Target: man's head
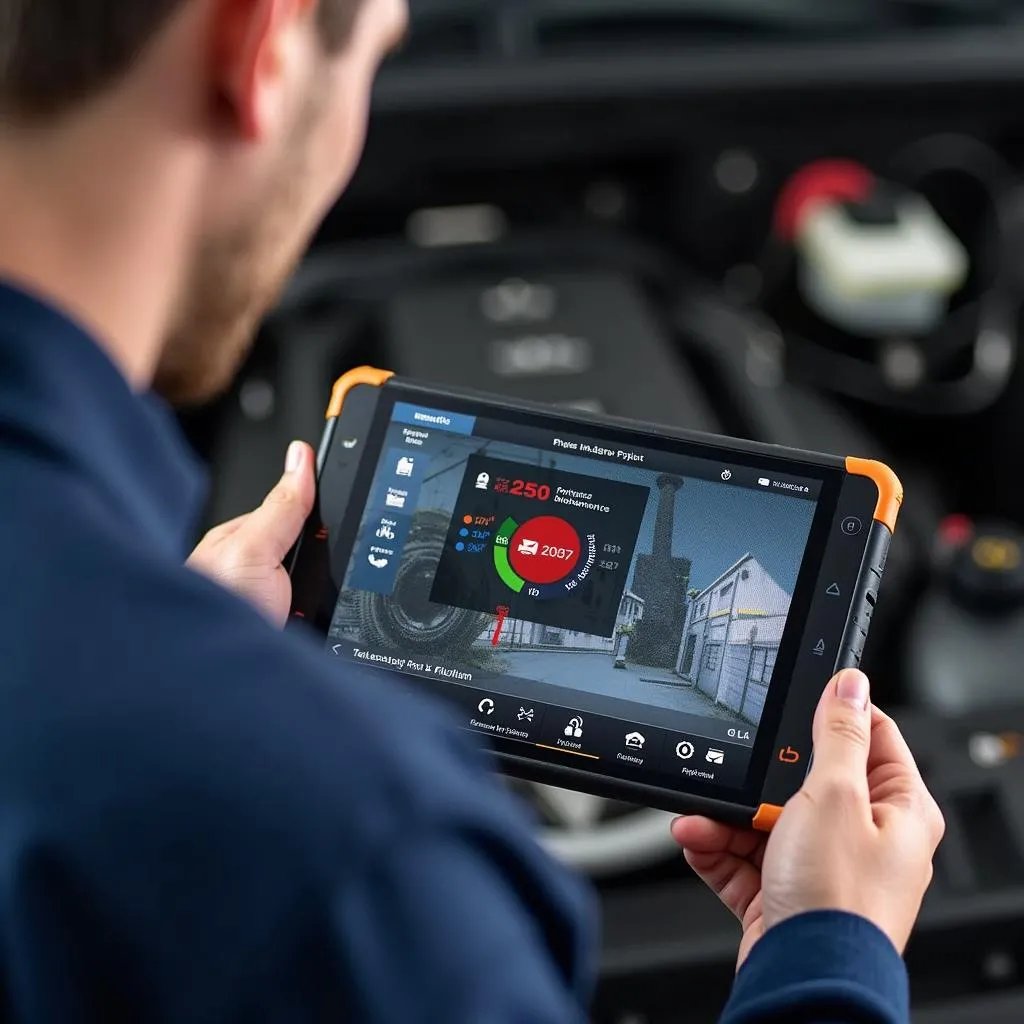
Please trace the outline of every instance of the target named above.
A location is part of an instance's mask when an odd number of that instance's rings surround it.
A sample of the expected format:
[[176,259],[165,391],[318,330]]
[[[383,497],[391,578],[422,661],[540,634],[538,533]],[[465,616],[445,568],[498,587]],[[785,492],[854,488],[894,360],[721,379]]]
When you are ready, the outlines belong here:
[[261,317],[274,301],[317,226],[350,177],[362,151],[372,80],[381,60],[405,30],[407,0],[0,0],[0,120],[31,134],[78,132],[87,138],[89,119],[132,92],[132,111],[151,111],[164,141],[190,154],[191,180],[185,269],[156,374],[157,388],[175,400],[199,400],[223,389],[245,354]]

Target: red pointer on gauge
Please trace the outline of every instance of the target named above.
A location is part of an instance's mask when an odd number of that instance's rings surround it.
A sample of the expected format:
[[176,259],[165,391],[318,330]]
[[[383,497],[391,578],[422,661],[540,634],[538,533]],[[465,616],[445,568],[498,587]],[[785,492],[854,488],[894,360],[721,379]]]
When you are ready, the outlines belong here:
[[507,618],[510,610],[508,606],[499,606],[496,610],[497,617],[496,626],[491,642],[492,646],[497,647],[499,642],[505,619]]

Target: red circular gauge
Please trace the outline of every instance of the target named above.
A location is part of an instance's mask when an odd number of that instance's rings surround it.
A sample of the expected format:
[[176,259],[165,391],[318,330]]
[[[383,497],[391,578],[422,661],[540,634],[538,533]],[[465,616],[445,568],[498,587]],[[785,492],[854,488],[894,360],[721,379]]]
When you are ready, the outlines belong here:
[[539,516],[520,526],[510,539],[508,550],[509,561],[515,573],[531,584],[549,584],[559,581],[571,573],[579,560],[581,549],[580,539],[575,529],[563,519],[553,516]]

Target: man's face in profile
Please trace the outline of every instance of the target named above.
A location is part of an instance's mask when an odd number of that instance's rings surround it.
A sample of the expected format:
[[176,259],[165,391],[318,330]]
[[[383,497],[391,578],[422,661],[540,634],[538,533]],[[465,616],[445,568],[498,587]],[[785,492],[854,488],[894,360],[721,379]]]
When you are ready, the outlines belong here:
[[271,146],[255,185],[234,222],[206,232],[193,258],[175,324],[156,375],[154,388],[172,402],[191,403],[211,398],[227,387],[247,354],[262,319],[271,308],[301,258],[318,225],[350,178],[362,152],[373,79],[381,60],[402,34],[407,20],[406,0],[365,0],[350,42],[343,52],[331,57],[318,52],[318,67],[312,70],[291,124],[281,136],[260,145]]

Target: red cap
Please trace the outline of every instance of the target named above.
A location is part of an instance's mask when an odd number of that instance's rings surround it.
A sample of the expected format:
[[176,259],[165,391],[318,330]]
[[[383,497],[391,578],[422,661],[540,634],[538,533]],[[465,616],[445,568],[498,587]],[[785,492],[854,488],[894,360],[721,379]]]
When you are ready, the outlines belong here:
[[792,242],[798,232],[801,222],[811,208],[823,202],[861,202],[870,195],[875,180],[870,171],[853,161],[841,160],[823,160],[809,164],[794,174],[784,186],[775,208],[774,231],[783,241]]
[[971,539],[974,533],[974,525],[970,517],[962,514],[953,514],[943,519],[939,527],[938,534],[940,542],[945,546],[953,548],[958,548],[967,544]]

